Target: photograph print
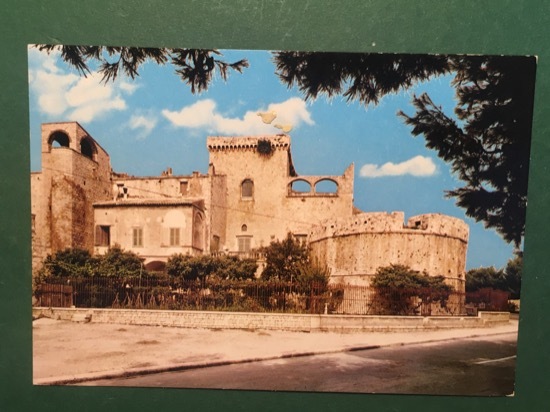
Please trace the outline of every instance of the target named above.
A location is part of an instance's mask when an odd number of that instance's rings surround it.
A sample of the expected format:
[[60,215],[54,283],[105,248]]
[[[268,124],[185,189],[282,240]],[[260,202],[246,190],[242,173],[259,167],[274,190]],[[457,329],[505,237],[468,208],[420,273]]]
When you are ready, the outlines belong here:
[[33,381],[35,385],[78,385],[482,396],[513,396],[518,330],[536,59],[531,56],[354,53],[53,45],[29,45],[33,316]]

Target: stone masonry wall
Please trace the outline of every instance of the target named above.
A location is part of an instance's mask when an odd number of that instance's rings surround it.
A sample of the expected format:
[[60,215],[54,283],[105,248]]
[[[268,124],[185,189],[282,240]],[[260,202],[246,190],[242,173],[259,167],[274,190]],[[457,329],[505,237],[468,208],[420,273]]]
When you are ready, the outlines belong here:
[[[352,214],[353,182],[353,167],[349,168],[343,176],[325,176],[339,185],[339,192],[335,194],[318,195],[290,193],[289,184],[297,178],[291,158],[290,149],[290,138],[286,135],[228,138],[211,137],[206,141],[210,154],[210,161],[217,174],[226,175],[226,241],[223,246],[230,251],[238,251],[238,237],[250,237],[250,248],[255,248],[269,245],[271,241],[284,238],[288,232],[306,235],[312,225],[325,218]],[[253,196],[246,198],[241,197],[241,185],[246,178],[253,181]],[[259,154],[258,145],[261,140],[270,142],[272,149],[270,154]]]
[[146,310],[100,309],[33,308],[33,317],[43,316],[61,320],[72,320],[119,324],[164,326],[173,327],[218,329],[279,330],[310,332],[355,332],[378,331],[404,331],[488,327],[509,323],[509,312],[479,312],[477,317],[428,317],[336,315],[281,314],[263,313],[228,312],[182,311]]
[[321,262],[326,262],[331,272],[331,282],[367,285],[378,268],[392,264],[400,264],[410,266],[413,270],[425,271],[432,276],[442,275],[458,291],[464,291],[466,254],[468,238],[468,226],[459,219],[443,215],[432,214],[416,216],[409,219],[408,223],[404,225],[404,215],[401,211],[392,213],[364,213],[355,215],[351,218],[325,222],[311,231],[309,240],[313,256]]

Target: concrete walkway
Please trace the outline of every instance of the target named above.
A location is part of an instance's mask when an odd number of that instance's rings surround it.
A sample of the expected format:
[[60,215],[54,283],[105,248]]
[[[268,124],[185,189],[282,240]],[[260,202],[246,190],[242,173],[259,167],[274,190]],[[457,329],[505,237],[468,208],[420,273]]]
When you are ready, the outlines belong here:
[[221,365],[271,359],[347,351],[385,346],[432,342],[481,336],[517,333],[518,321],[513,319],[506,325],[484,328],[427,331],[418,332],[314,333],[273,331],[215,330],[70,322],[41,318],[33,322],[33,374],[34,384],[42,385],[71,384],[93,380]]

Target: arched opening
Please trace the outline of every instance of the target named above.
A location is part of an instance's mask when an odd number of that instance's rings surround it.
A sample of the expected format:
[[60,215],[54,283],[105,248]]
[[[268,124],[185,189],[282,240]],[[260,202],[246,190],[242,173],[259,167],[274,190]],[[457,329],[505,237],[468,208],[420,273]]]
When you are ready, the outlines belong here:
[[315,192],[319,194],[336,194],[338,191],[338,185],[335,181],[328,179],[323,179],[318,181],[315,185]]
[[164,272],[166,267],[166,262],[160,261],[151,261],[145,265],[145,269],[150,272]]
[[304,180],[297,179],[290,183],[290,194],[299,194],[310,193],[311,191],[311,187],[310,183]]
[[253,198],[254,190],[254,184],[252,180],[250,179],[246,179],[242,182],[241,187],[241,198],[244,199],[251,199]]
[[50,147],[56,148],[61,147],[69,147],[70,140],[67,134],[63,132],[59,131],[55,132],[50,135],[48,143]]
[[94,144],[87,138],[83,138],[80,142],[80,148],[81,154],[90,159],[94,160],[95,148]]

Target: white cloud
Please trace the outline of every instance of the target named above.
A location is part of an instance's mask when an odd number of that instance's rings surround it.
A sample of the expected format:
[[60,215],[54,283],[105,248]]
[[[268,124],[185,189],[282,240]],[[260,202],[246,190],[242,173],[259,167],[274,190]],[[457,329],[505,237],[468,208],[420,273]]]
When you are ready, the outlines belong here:
[[85,77],[70,72],[66,67],[58,66],[59,52],[53,52],[49,54],[39,52],[36,48],[29,48],[29,83],[32,93],[36,98],[39,110],[44,114],[57,121],[66,120],[74,120],[87,123],[114,110],[125,110],[127,106],[123,95],[131,95],[138,86],[125,82],[121,79],[109,84],[100,83],[102,76],[95,71]]
[[[247,134],[269,134],[280,133],[278,129],[274,128],[274,124],[291,124],[295,129],[303,124],[313,125],[314,123],[304,101],[295,97],[280,103],[273,103],[253,111],[247,111],[242,118],[234,117],[226,117],[217,111],[216,101],[209,99],[201,100],[178,111],[163,110],[162,114],[176,127],[183,127],[193,129],[203,129],[210,133],[246,135]],[[273,124],[265,124],[257,114],[257,112],[274,111],[278,114]]]
[[128,127],[133,130],[139,130],[138,139],[143,139],[149,135],[155,127],[157,123],[157,119],[155,117],[151,116],[148,117],[144,115],[132,115],[128,123]]
[[411,175],[417,177],[425,177],[434,175],[436,173],[437,167],[431,158],[422,156],[419,155],[400,163],[395,164],[391,162],[386,163],[380,166],[373,164],[366,164],[361,167],[360,172],[360,177],[372,178],[388,176],[392,176]]

